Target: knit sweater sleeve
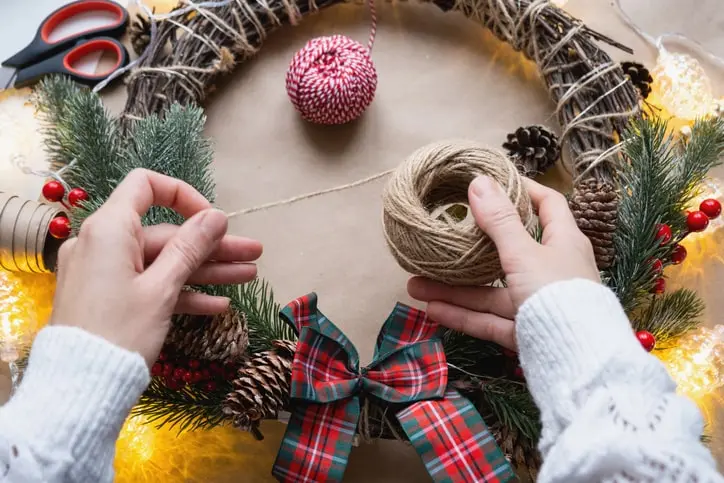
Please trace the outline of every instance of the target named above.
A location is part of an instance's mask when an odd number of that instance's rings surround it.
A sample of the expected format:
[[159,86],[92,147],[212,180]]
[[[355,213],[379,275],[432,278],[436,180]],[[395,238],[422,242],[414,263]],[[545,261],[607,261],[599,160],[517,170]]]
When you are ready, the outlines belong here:
[[554,283],[542,289],[523,304],[517,316],[517,337],[521,363],[531,392],[540,410],[543,425],[540,446],[544,461],[538,481],[542,483],[559,482],[639,481],[644,482],[723,482],[711,454],[699,441],[704,426],[701,414],[693,402],[675,394],[676,387],[660,361],[644,351],[634,336],[628,320],[615,295],[604,286],[583,279]]
[[118,347],[96,336],[74,327],[52,326],[41,331],[34,342],[25,376],[16,393],[7,404],[0,409],[0,482],[9,483],[112,482],[115,443],[125,418],[151,379],[142,356]]

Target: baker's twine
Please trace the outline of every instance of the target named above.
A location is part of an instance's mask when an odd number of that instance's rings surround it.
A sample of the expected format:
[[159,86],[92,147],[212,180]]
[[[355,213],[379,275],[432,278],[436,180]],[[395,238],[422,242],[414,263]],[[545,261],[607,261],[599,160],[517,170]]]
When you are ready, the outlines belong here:
[[500,279],[503,275],[497,250],[493,242],[476,224],[470,215],[462,220],[453,218],[442,208],[457,203],[467,205],[468,186],[479,175],[489,175],[501,185],[515,206],[526,229],[533,230],[535,219],[530,199],[522,184],[521,176],[513,163],[501,152],[485,148],[469,141],[444,141],[422,147],[407,158],[393,174],[383,193],[383,216],[384,232],[389,248],[401,267],[412,274],[421,275],[450,285],[485,285]]
[[371,16],[371,27],[369,41],[367,47],[344,35],[325,36],[310,40],[293,58],[286,74],[286,89],[291,102],[305,120],[321,124],[343,124],[359,118],[371,103],[374,97],[377,84],[377,73],[370,56],[376,33],[376,15],[374,7],[374,0],[368,0]]

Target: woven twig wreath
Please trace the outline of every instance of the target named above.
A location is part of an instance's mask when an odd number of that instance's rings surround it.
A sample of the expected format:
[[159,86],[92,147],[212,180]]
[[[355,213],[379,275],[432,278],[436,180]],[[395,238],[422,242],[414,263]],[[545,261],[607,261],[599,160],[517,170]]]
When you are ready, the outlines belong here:
[[[620,68],[594,41],[601,41],[630,53],[630,49],[592,30],[546,0],[433,0],[434,4],[445,11],[458,11],[488,28],[498,37],[536,63],[547,86],[563,131],[561,139],[570,149],[574,178],[579,181],[592,177],[605,182],[613,180],[611,148],[630,117],[638,113],[638,93]],[[128,99],[123,113],[126,120],[162,112],[173,103],[202,103],[218,75],[232,70],[234,66],[255,54],[269,32],[287,23],[296,23],[303,17],[320,9],[342,2],[342,0],[279,0],[246,2],[237,0],[220,7],[197,10],[198,14],[159,23],[158,38],[145,58],[130,75],[128,81]],[[174,47],[170,53],[167,44],[172,42]]]
[[[562,128],[562,142],[569,148],[574,179],[584,189],[602,189],[613,197],[608,202],[615,204],[615,191],[611,186],[616,170],[615,148],[619,132],[623,131],[630,118],[639,114],[639,95],[618,64],[596,45],[597,40],[631,53],[629,49],[592,30],[545,0],[432,0],[442,11],[458,11],[488,28],[498,37],[536,63],[547,86]],[[197,8],[193,14],[160,21],[149,51],[128,77],[128,99],[122,115],[124,122],[164,112],[171,104],[203,103],[217,77],[255,54],[269,32],[287,23],[295,23],[312,12],[342,2],[338,0],[233,0],[212,8]],[[385,410],[365,400],[358,433],[363,437],[398,437],[400,430],[388,418]],[[594,248],[602,252],[607,263],[611,262],[612,230],[605,231],[600,247],[594,239]],[[516,435],[497,432],[495,438],[510,446],[515,444]],[[585,205],[573,207],[577,216],[585,212]],[[581,217],[579,223],[585,232],[586,219]],[[533,466],[538,463],[526,461],[516,463]],[[587,197],[573,196],[574,206],[578,197],[587,202]],[[258,357],[272,357],[265,353]]]

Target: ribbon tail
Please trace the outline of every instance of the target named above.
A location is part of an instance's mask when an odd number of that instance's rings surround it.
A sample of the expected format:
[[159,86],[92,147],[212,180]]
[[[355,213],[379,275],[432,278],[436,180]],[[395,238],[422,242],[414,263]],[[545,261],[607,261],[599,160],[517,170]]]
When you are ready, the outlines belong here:
[[329,403],[320,404],[300,401],[296,403],[279,450],[272,472],[278,481],[286,483],[302,483],[341,482],[347,465],[360,415],[360,405],[359,398],[353,397]]
[[517,477],[480,415],[470,401],[453,390],[448,390],[443,400],[434,400],[420,401],[397,413],[397,418],[413,446],[422,459],[433,481],[437,483],[481,482],[492,483],[518,481]]

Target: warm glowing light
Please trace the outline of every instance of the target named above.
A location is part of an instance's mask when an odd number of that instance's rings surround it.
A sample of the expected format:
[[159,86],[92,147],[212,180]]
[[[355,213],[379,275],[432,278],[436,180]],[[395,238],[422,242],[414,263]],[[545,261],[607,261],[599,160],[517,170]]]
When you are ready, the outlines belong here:
[[676,117],[688,120],[693,120],[698,117],[710,114],[715,104],[710,80],[700,63],[694,58],[686,54],[672,53],[661,48],[656,66],[652,72],[654,79],[653,89],[662,106],[669,112]]
[[232,427],[220,427],[210,430],[187,431],[179,434],[178,428],[159,429],[142,416],[133,416],[126,421],[117,443],[114,465],[116,472],[115,483],[201,483],[220,481],[264,481],[271,480],[270,472],[285,428],[281,423],[267,422],[261,426],[265,436],[265,441],[256,441],[253,436]]
[[39,328],[46,323],[50,315],[55,285],[55,280],[53,275],[8,272],[0,269],[0,359],[6,362],[18,360],[20,350],[29,345],[33,337]]
[[695,400],[700,399],[724,385],[724,325],[718,325],[712,329],[702,327],[682,337],[674,348],[664,351],[660,356],[664,362],[670,374],[677,384],[679,392]]

